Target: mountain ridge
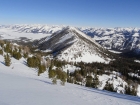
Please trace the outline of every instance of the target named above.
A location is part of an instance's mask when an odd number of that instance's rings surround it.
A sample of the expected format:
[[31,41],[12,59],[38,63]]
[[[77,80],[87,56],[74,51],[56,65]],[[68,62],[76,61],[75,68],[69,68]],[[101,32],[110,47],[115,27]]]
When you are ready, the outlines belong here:
[[61,31],[53,34],[49,37],[46,37],[41,39],[37,42],[36,42],[34,46],[38,47],[38,49],[43,50],[51,50],[53,54],[54,53],[55,53],[58,59],[62,59],[67,61],[76,61],[80,62],[81,61],[85,62],[85,58],[87,57],[87,58],[91,56],[92,59],[88,60],[88,62],[90,62],[94,61],[94,57],[98,57],[101,61],[102,62],[107,60],[108,61],[106,58],[108,58],[108,56],[105,51],[107,51],[92,39],[88,36],[81,32],[77,29],[72,27],[67,27]]

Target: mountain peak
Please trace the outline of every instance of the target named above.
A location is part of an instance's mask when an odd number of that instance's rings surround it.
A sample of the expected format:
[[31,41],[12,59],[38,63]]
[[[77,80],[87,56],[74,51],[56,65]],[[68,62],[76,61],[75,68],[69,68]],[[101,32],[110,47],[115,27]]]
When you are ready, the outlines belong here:
[[46,37],[41,39],[35,44],[38,48],[38,49],[46,51],[51,50],[51,51],[56,57],[57,58],[61,60],[65,60],[69,62],[71,61],[74,62],[82,62],[80,61],[87,62],[104,62],[109,61],[108,54],[107,54],[105,49],[103,48],[98,44],[91,38],[82,32],[77,29],[73,27],[66,27],[61,31],[53,34],[49,37]]
[[77,29],[75,27],[71,26],[69,26],[65,27],[70,30],[72,30]]

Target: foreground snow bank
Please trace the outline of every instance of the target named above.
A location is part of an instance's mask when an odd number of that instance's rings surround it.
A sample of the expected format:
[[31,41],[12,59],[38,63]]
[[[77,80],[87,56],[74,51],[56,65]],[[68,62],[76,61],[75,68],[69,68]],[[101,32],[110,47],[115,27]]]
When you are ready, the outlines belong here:
[[100,90],[92,89],[72,84],[66,83],[66,85],[64,86],[59,85],[59,82],[56,86],[51,83],[51,80],[47,78],[47,72],[46,72],[42,74],[38,78],[37,74],[37,70],[29,68],[26,65],[25,59],[23,58],[19,60],[16,60],[12,58],[12,64],[10,67],[6,67],[3,62],[3,56],[0,56],[0,105],[94,105],[92,104],[99,105],[140,105],[140,98],[132,96],[119,94]]
[[1,68],[0,71],[0,78],[1,76],[0,83],[1,83],[0,88],[0,105],[93,105],[93,103],[96,105],[125,105],[136,105],[140,104],[140,99],[136,97],[124,95],[103,91],[92,89],[87,88],[76,85],[68,84],[67,83],[65,87],[58,85],[52,85],[50,81],[46,78],[41,77],[37,78],[31,77],[24,77],[16,75],[4,73],[1,73]]
[[51,80],[45,77],[46,76],[41,76],[39,77],[32,74],[34,74],[32,70],[31,74],[30,72],[28,72],[32,75],[24,76],[25,73],[23,71],[23,76],[17,72],[9,73],[13,70],[10,71],[10,69],[8,70],[0,68],[0,78],[1,76],[0,83],[1,83],[0,88],[0,105],[93,105],[93,103],[96,105],[125,105],[136,105],[140,104],[140,99],[137,97],[130,96],[126,95],[118,94],[110,92],[97,90],[96,89],[92,89],[76,85],[66,83],[66,86],[56,85],[52,85]]

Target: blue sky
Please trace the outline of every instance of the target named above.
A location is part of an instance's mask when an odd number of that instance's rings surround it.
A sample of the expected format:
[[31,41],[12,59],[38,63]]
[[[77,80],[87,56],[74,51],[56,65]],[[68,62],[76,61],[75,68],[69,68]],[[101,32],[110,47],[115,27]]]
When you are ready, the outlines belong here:
[[86,27],[140,27],[140,0],[0,0],[0,24],[39,24],[60,25],[81,26]]

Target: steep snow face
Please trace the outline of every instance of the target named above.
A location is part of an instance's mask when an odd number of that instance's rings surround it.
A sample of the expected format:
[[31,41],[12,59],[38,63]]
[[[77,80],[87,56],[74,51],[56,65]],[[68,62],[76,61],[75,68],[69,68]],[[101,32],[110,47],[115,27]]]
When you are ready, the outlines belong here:
[[[32,68],[28,68],[25,64],[26,60],[23,58],[19,60],[15,60],[14,58],[11,59],[12,63],[11,67],[6,67],[3,62],[4,58],[4,57],[0,55],[0,78],[1,76],[0,83],[1,83],[0,88],[0,105],[93,105],[93,103],[96,105],[139,105],[140,103],[140,98],[132,96],[119,94],[112,92],[104,91],[91,88],[87,88],[83,86],[76,85],[67,83],[63,86],[59,85],[59,80],[57,85],[53,85],[51,81],[48,77],[46,72],[40,76],[37,76],[37,70]],[[70,65],[67,65],[66,68],[69,68],[71,72],[71,69],[77,67],[70,67]]]
[[90,45],[90,46],[86,43],[80,40],[79,41],[75,43],[71,46],[69,47],[56,57],[61,60],[65,60],[69,62],[82,62],[80,61],[85,62],[89,62],[87,63],[95,62],[99,62],[108,63],[109,61],[109,60],[107,57],[105,61],[105,59],[102,55],[102,54],[97,51],[99,50],[95,51],[97,50],[93,47],[95,46]]
[[47,49],[52,50],[53,53],[55,53],[62,50],[62,49],[66,48],[71,45],[78,40],[73,32],[68,31],[64,31],[68,29],[65,29],[60,32],[55,33],[50,36],[51,37],[46,37],[41,39],[33,45],[35,46],[39,46],[37,47],[41,50],[49,50]]
[[72,27],[68,27],[59,32],[55,33],[49,37],[46,37],[41,39],[36,43],[35,44],[36,47],[37,45],[40,50],[51,50],[55,55],[56,53],[56,57],[61,60],[65,60],[69,62],[82,62],[80,61],[87,62],[108,62],[109,60],[108,56],[107,58],[106,50],[103,48],[92,39],[88,36],[83,33],[77,29]]
[[[79,30],[74,27],[67,27],[71,30],[74,30],[75,31],[86,39],[87,39],[96,44],[97,46],[98,44],[99,43],[96,43],[94,39],[90,39],[92,38],[90,37]],[[99,46],[100,46],[101,45],[99,45]]]
[[137,50],[135,51],[139,52],[140,46],[140,29],[138,28],[100,28],[98,29],[94,28],[81,28],[79,29],[88,35],[90,35],[94,39],[100,44],[104,47],[108,49],[112,49],[121,50],[119,51],[124,50]]

